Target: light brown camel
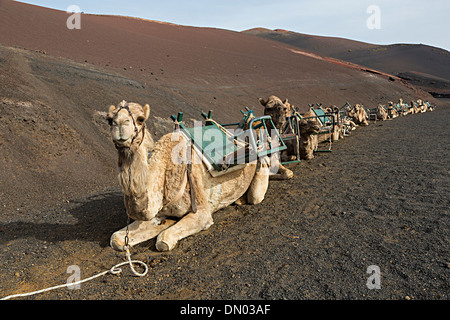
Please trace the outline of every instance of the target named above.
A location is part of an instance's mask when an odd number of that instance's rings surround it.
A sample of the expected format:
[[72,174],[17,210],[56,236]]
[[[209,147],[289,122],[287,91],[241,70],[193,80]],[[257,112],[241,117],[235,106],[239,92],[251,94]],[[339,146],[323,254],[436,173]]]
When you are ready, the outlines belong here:
[[394,108],[394,104],[391,100],[390,102],[389,100],[387,109],[388,117],[389,119],[393,119],[399,116],[399,114],[395,107]]
[[402,98],[399,99],[399,104],[401,108],[403,111],[403,115],[414,114],[414,110],[415,111],[413,107],[414,104],[411,104],[411,106],[409,106],[405,103],[404,103]]
[[377,108],[377,119],[383,121],[388,119],[388,113],[384,106],[380,104],[379,104]]
[[[289,103],[288,99],[283,100],[273,95],[266,100],[260,98],[259,101],[262,106],[264,106],[264,114],[271,116],[275,126],[280,131],[284,126],[288,118],[295,115],[298,119],[300,140],[300,155],[301,159],[311,160],[314,156],[314,152],[317,148],[318,142],[318,133],[320,130],[320,126],[316,120],[317,119],[301,119],[301,116],[296,111],[294,106]],[[296,153],[296,150],[291,141],[285,141],[287,148],[286,153],[282,153],[282,160],[287,161],[291,160],[292,155]]]
[[[150,113],[149,105],[142,106],[136,103],[129,103],[122,101],[119,105],[110,107],[107,118],[110,124],[112,139],[118,151],[119,165],[119,183],[124,194],[124,199],[127,215],[135,221],[129,225],[128,245],[133,246],[157,236],[156,249],[160,251],[167,251],[173,249],[179,240],[209,228],[213,223],[212,213],[231,204],[245,195],[249,204],[256,204],[262,202],[268,187],[270,158],[266,157],[247,164],[241,169],[216,177],[212,177],[188,140],[179,132],[170,133],[164,136],[155,144],[145,125]],[[110,245],[117,250],[124,250],[127,227],[112,234]],[[168,217],[179,219],[179,221],[169,220]],[[148,152],[153,151],[149,159]]]
[[274,123],[277,130],[281,131],[287,120],[287,118],[293,116],[295,113],[294,105],[293,107],[288,101],[288,99],[282,100],[276,96],[272,95],[266,100],[259,98],[259,102],[264,108],[264,115],[270,115]]
[[[309,118],[306,120],[308,120],[314,123],[319,126],[320,130],[324,127],[318,117],[317,119],[316,113],[312,110],[314,108],[310,107],[308,111],[300,115],[304,118]],[[317,136],[317,143],[320,143],[326,141],[330,141],[330,138],[332,138],[333,132],[328,128],[326,132],[321,134]]]
[[421,109],[417,103],[417,102],[412,100],[411,103],[411,114],[416,114],[421,112]]
[[317,122],[305,119],[300,119],[300,137],[301,135],[300,144],[300,155],[302,159],[310,160],[314,158],[314,152],[318,147],[318,138],[320,130],[320,126]]
[[418,99],[417,102],[418,106],[419,106],[421,114],[422,113],[427,112],[428,106],[424,103],[422,99]]
[[330,115],[330,117],[334,117],[333,118],[335,125],[332,136],[333,141],[337,141],[344,138],[344,134],[345,126],[343,119],[342,120],[340,116],[339,118],[339,108],[335,105],[333,105],[327,108],[321,108],[325,113]]
[[359,104],[356,104],[353,108],[348,111],[348,115],[356,125],[366,126],[369,125],[367,112],[365,111],[364,107]]
[[[261,105],[264,106],[264,115],[270,115],[276,130],[281,134],[290,133],[293,132],[284,132],[287,130],[291,130],[290,126],[286,126],[288,117],[292,117],[295,112],[294,107],[289,103],[287,99],[283,101],[279,98],[273,95],[266,100],[260,98],[258,99]],[[280,158],[284,162],[293,160],[297,160],[295,154],[297,154],[296,146],[293,140],[289,140],[285,142],[287,149],[281,152]]]

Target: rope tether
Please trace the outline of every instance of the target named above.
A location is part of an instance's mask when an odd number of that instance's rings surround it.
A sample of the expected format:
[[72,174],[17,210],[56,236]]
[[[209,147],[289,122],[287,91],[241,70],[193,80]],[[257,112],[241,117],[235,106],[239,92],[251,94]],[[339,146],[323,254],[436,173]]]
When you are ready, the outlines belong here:
[[[1,299],[0,300],[8,300],[13,298],[24,297],[33,295],[53,290],[66,287],[73,286],[83,283],[87,282],[101,276],[105,275],[109,273],[116,275],[122,272],[121,266],[129,264],[132,271],[136,276],[140,277],[144,277],[148,272],[148,266],[144,262],[137,260],[131,260],[131,255],[128,247],[125,247],[127,259],[128,261],[120,263],[114,266],[108,270],[93,276],[86,279],[82,280],[72,283],[68,283],[32,292],[21,294],[17,294],[8,296]],[[141,273],[137,272],[134,268],[133,264],[140,264],[145,270]]]

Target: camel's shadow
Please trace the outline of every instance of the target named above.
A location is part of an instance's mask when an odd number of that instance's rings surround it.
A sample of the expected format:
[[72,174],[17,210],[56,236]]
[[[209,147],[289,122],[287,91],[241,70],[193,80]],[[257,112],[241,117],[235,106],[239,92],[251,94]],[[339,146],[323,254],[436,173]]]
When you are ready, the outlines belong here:
[[[36,218],[32,219],[34,221],[17,221],[6,223],[0,223],[0,245],[12,240],[33,238],[50,243],[72,240],[76,240],[92,242],[97,242],[100,246],[105,247],[109,245],[109,240],[112,233],[125,226],[127,222],[126,211],[123,202],[123,194],[119,191],[112,191],[94,195],[81,200],[72,201],[70,206],[38,213]],[[39,216],[45,216],[45,222],[39,222]],[[56,221],[54,223],[50,222],[52,220]]]

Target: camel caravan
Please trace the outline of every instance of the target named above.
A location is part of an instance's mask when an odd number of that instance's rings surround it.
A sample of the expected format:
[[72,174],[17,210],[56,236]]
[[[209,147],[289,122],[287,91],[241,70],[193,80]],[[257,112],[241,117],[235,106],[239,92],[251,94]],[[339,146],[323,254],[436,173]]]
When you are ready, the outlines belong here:
[[119,184],[123,193],[128,222],[127,226],[113,233],[109,244],[116,250],[122,251],[155,237],[157,251],[171,251],[181,239],[208,229],[213,223],[213,213],[232,204],[258,204],[263,201],[271,179],[284,180],[293,178],[293,173],[285,165],[312,159],[317,152],[331,152],[332,143],[349,135],[359,126],[368,126],[370,120],[376,121],[392,119],[401,116],[434,110],[434,106],[421,100],[413,101],[408,106],[401,98],[397,104],[389,102],[372,110],[365,109],[361,104],[351,105],[347,102],[343,107],[331,106],[325,109],[321,104],[311,105],[306,113],[301,114],[287,99],[283,100],[275,96],[258,100],[264,108],[264,116],[257,117],[252,109],[246,108],[237,123],[222,124],[213,119],[212,112],[202,114],[205,121],[197,121],[190,127],[183,122],[183,114],[173,115],[174,131],[163,136],[156,143],[145,126],[150,114],[150,106],[123,101],[116,106],[110,106],[107,114],[112,140],[118,152]]

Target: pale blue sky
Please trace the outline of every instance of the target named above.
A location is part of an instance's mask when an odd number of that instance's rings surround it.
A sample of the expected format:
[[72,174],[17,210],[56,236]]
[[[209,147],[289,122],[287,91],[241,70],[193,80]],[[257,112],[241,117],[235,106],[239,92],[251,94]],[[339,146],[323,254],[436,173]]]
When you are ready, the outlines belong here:
[[[77,5],[84,13],[107,14],[130,16],[191,26],[212,27],[238,31],[258,27],[273,29],[279,28],[308,34],[340,37],[378,44],[407,43],[422,43],[450,50],[450,18],[450,0],[435,0],[431,1],[421,0],[280,0],[276,1],[262,0],[196,0],[188,1],[172,0],[146,1],[130,0],[126,1],[114,0],[25,0],[19,1],[65,11],[71,5]],[[371,14],[366,11],[371,4],[380,8],[380,29],[369,29],[366,23]]]

